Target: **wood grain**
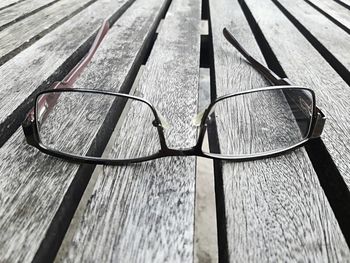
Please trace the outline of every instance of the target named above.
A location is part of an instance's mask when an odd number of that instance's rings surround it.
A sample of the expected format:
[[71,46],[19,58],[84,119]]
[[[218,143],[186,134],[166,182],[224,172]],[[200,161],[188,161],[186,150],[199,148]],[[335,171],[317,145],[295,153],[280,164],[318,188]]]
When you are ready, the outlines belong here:
[[[121,167],[103,167],[102,172],[97,177],[93,192],[78,226],[65,261],[79,262],[89,260],[140,262],[193,262],[193,248],[195,181],[195,157],[169,157],[153,161]],[[165,132],[168,145],[175,148],[194,146],[196,139],[196,128],[191,125],[191,118],[196,114],[199,79],[200,21],[200,1],[173,0],[141,77],[136,93],[154,104],[169,122],[171,127]],[[144,126],[148,119],[144,117],[143,110],[131,107],[123,121],[121,130],[131,133],[146,133],[155,128],[149,125]],[[146,142],[138,145],[118,137],[112,143],[111,152],[104,153],[118,155],[132,151],[135,147],[148,149],[154,145]]]
[[0,11],[0,30],[2,29],[9,24],[11,24],[44,8],[60,0],[30,0],[28,1],[21,2],[16,5],[10,7]]
[[[79,165],[72,164],[46,155],[27,145],[24,139],[23,132],[19,129],[0,150],[0,159],[3,160],[0,166],[0,227],[1,231],[0,242],[0,261],[31,261],[46,234],[51,235],[47,231],[55,214],[59,208],[67,190],[79,169]],[[165,4],[155,0],[152,5],[148,4],[146,9],[144,4],[142,9],[138,8],[137,13],[134,5],[130,6],[130,11],[119,19],[114,25],[95,54],[94,59],[78,81],[75,87],[88,88],[108,89],[118,91],[125,83],[131,69],[141,63],[141,49],[145,50],[146,40],[150,38],[152,30],[155,31],[161,8]],[[97,17],[103,15],[103,19],[117,13],[123,2],[106,2],[100,1],[101,6],[90,11]],[[61,218],[66,217],[62,213]]]
[[0,9],[4,9],[14,5],[20,2],[24,1],[26,0],[4,0],[0,2]]
[[[310,44],[279,11],[277,7],[267,1],[261,1],[259,9],[254,0],[247,1],[264,34],[282,66],[289,78],[296,84],[311,88],[315,91],[317,98],[317,103],[327,116],[327,122],[323,133],[322,138],[336,165],[348,186],[350,188],[350,149],[349,124],[350,119],[349,106],[350,96],[349,87]],[[268,16],[273,14],[274,20],[268,20],[263,13],[264,11]]]
[[[300,149],[278,157],[250,162],[238,163],[222,162],[224,200],[225,204],[228,256],[230,262],[308,261],[327,262],[346,260],[350,254],[346,243],[331,209],[320,185],[316,174],[304,149]],[[252,88],[262,87],[267,85],[262,78],[223,37],[222,30],[225,25],[246,49],[256,58],[263,62],[261,54],[246,20],[237,1],[228,0],[212,1],[210,6],[214,51],[216,86],[218,96]],[[265,8],[259,7],[260,1],[256,1],[256,8],[261,8],[261,13],[266,15],[266,20],[271,20],[276,16],[275,12],[267,15]],[[227,137],[228,133],[219,133],[219,143],[224,144],[230,143],[231,138]],[[269,28],[271,35],[276,31]],[[244,113],[241,107],[238,111]],[[252,113],[246,112],[247,116]]]
[[0,67],[0,109],[1,113],[0,120],[0,145],[2,145],[11,134],[19,126],[25,115],[27,110],[32,106],[33,92],[47,88],[55,79],[61,80],[67,72],[66,68],[73,67],[83,55],[82,53],[86,52],[103,20],[109,17],[114,13],[112,21],[119,17],[122,13],[134,0],[121,0],[115,1],[105,0],[101,0],[93,4],[53,31]]
[[[0,65],[7,61],[9,58],[9,54],[15,50],[19,49],[22,45],[26,45],[22,49],[28,46],[28,43],[32,43],[53,29],[58,25],[63,22],[73,14],[79,11],[95,1],[94,0],[72,1],[66,0],[62,0],[47,8],[12,25],[0,31],[0,39],[2,39],[0,46]],[[65,9],[65,12],[60,11]],[[4,12],[6,13],[7,8]]]
[[316,37],[349,71],[350,69],[350,52],[347,51],[350,49],[350,35],[337,26],[324,16],[322,15],[304,1],[302,0],[296,0],[292,3],[287,0],[278,0],[284,7]]
[[339,5],[335,2],[334,1],[320,0],[307,0],[309,1],[319,8],[332,17],[338,21],[350,30],[350,10],[347,9]]

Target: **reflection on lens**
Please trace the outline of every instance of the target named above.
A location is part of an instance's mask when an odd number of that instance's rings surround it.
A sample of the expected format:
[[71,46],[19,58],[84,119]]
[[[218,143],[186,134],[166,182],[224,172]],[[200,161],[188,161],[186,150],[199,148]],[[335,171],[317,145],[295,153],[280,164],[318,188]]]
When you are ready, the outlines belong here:
[[[86,92],[62,91],[43,93],[37,100],[36,107],[36,114],[38,131],[41,142],[44,146],[56,151],[81,156],[101,157],[102,153],[104,159],[131,159],[135,158],[146,157],[155,153],[160,149],[157,130],[152,124],[154,117],[150,107],[146,103],[125,97],[106,94]],[[107,143],[112,135],[113,140],[108,143],[106,150],[105,149]]]
[[209,153],[230,156],[239,156],[241,157],[256,154],[262,154],[285,149],[295,145],[304,140],[308,135],[313,114],[313,109],[314,105],[312,93],[305,89],[290,88],[285,89],[261,90],[230,97],[217,102],[213,107],[205,122],[208,129],[216,129],[218,134],[219,146],[217,149],[211,149]]

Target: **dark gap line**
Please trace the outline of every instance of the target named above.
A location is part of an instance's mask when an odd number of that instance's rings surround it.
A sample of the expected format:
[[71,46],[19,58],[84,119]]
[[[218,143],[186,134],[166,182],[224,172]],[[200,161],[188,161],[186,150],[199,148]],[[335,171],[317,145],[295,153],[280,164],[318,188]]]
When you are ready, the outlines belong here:
[[51,2],[38,8],[31,11],[27,13],[20,16],[19,16],[13,20],[1,26],[0,27],[0,31],[1,31],[6,28],[34,14],[42,10],[47,7],[48,7],[61,0],[55,0]]
[[271,0],[281,11],[293,24],[303,35],[312,45],[319,53],[333,68],[344,81],[350,86],[350,73],[346,67],[323,45],[313,34],[296,19],[293,15],[276,0]]
[[[86,164],[82,164],[69,187],[47,231],[46,235],[42,241],[40,246],[32,262],[52,262],[55,258],[67,231],[77,208],[91,177],[96,165]],[[147,49],[153,47],[154,42],[152,42],[156,33],[156,30],[165,12],[167,12],[172,0],[167,0],[166,4],[157,16],[156,21],[142,46],[134,64],[132,66],[121,87],[120,92],[125,93],[129,93],[147,53]],[[124,107],[116,101],[113,104],[112,109],[108,114],[106,119],[98,132],[102,139],[100,140],[95,138],[96,142],[91,145],[98,145],[98,148],[90,147],[89,151],[98,151],[102,154],[109,141],[110,137],[114,130],[114,126],[116,125]],[[111,25],[125,12],[127,8],[126,6],[117,16],[113,18],[113,23],[110,21]]]
[[27,1],[25,0],[19,0],[19,1],[12,3],[6,6],[1,7],[0,10],[1,11],[5,9],[15,5],[24,1]]
[[[348,224],[350,217],[350,193],[344,180],[332,159],[332,158],[323,142],[321,138],[312,140],[306,144],[305,148],[325,194],[338,222],[341,230],[349,247],[350,247],[350,225]],[[269,67],[277,74],[283,77],[287,77],[284,72],[279,62],[274,54],[270,46],[264,43],[263,45],[259,46]],[[255,19],[247,6],[243,1],[239,0],[247,20],[250,21],[248,25],[254,25],[255,28],[251,28],[254,35],[259,34],[263,34]],[[267,41],[265,37],[260,36],[255,38],[261,41]],[[262,49],[261,46],[265,47],[269,47],[269,49]],[[255,29],[259,27],[259,30]]]
[[200,67],[203,68],[210,68],[210,63],[211,65],[210,58],[210,43],[209,36],[207,35],[201,35],[200,38],[201,43],[200,46]]
[[[214,170],[214,179],[216,211],[217,229],[218,251],[218,260],[220,263],[229,262],[228,244],[227,235],[227,226],[226,217],[225,200],[223,179],[222,166],[222,161],[218,160],[213,160]],[[214,55],[213,43],[212,24],[210,11],[209,0],[202,0],[202,17],[208,20],[208,29],[209,33],[207,37],[207,41],[204,41],[206,47],[202,49],[204,54],[201,53],[202,63],[208,65],[210,69],[210,92],[211,102],[215,101],[217,97],[215,68]],[[217,127],[213,125],[207,129],[208,134],[209,148],[211,152],[220,152],[220,148],[218,136]],[[202,58],[205,54],[208,58]],[[213,120],[214,124],[215,120]]]
[[350,10],[350,6],[347,4],[339,0],[334,0],[336,3]]
[[209,11],[209,1],[207,0],[202,0],[201,18],[203,20],[208,20],[210,18]]
[[279,62],[271,47],[263,34],[261,29],[257,23],[250,10],[246,4],[244,0],[238,0],[238,4],[239,3],[248,23],[253,34],[259,47],[262,52],[261,52],[269,68],[279,76],[279,77],[284,78],[286,77],[286,74]]
[[146,65],[153,48],[154,44],[156,41],[158,37],[158,33],[155,33],[151,38],[150,40],[145,47],[145,54],[143,58],[142,65]]
[[73,17],[92,4],[98,0],[91,0],[73,12],[59,20],[59,21],[55,23],[27,41],[18,47],[8,53],[0,58],[0,66],[1,66],[9,60],[18,54],[23,50],[27,48],[46,35],[68,20]]
[[347,33],[350,34],[350,29],[336,19],[334,18],[326,12],[318,7],[314,4],[308,0],[303,0],[316,10],[327,18],[332,22],[343,30]]
[[[154,45],[158,37],[158,33],[157,30],[158,30],[162,20],[165,19],[166,15],[167,14],[172,0],[168,1],[166,4],[164,12],[163,10],[162,13],[161,17],[157,23],[157,27],[154,33],[150,38],[150,41],[147,41],[147,42],[144,49],[144,53],[145,53],[143,57],[142,65],[146,65],[152,51]],[[136,77],[137,73],[134,77],[135,79]]]
[[318,138],[311,141],[304,146],[306,150],[314,168],[318,176],[319,181],[322,187],[330,205],[334,213],[349,248],[350,248],[350,226],[349,222],[350,218],[350,193],[348,188],[343,178],[335,164],[331,156],[328,151],[321,138]]

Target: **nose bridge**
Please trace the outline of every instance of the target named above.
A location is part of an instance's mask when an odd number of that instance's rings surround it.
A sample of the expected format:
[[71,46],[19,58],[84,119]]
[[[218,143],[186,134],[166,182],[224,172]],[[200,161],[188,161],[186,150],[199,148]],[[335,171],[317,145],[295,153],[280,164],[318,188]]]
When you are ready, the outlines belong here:
[[[203,114],[204,114],[205,110],[198,113],[194,116],[185,116],[182,118],[178,114],[168,121],[159,110],[155,108],[158,117],[161,125],[161,132],[164,137],[165,143],[167,147],[173,154],[186,156],[190,155],[194,155],[196,146],[198,142],[198,128],[195,128],[200,126]],[[188,143],[189,139],[194,137],[191,136],[195,136],[195,143]]]
[[201,111],[192,118],[192,124],[197,127],[199,127],[201,124],[203,116],[205,112],[205,109]]
[[171,148],[167,149],[167,154],[173,156],[191,156],[200,155],[200,151],[197,147],[197,145],[189,148],[175,149]]

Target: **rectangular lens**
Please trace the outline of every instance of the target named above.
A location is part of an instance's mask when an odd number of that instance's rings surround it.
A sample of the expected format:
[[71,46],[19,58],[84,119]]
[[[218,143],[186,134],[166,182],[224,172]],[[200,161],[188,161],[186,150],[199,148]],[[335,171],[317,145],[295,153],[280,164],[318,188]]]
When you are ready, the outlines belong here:
[[244,156],[260,154],[267,154],[272,152],[286,149],[299,143],[305,139],[309,132],[313,114],[314,104],[312,93],[308,89],[292,88],[278,88],[257,91],[236,95],[220,100],[214,105],[205,121],[208,129],[217,129],[219,143],[219,147],[210,150],[210,153],[220,154],[227,156]]
[[149,105],[141,101],[119,95],[78,91],[59,91],[44,93],[37,98],[36,107],[36,115],[39,137],[42,144],[49,149],[73,155],[82,156],[101,157],[105,147],[112,133],[115,141],[112,142],[113,146],[104,155],[104,159],[130,159],[146,157],[155,153],[160,149],[157,129],[152,124],[154,117],[153,113]]

